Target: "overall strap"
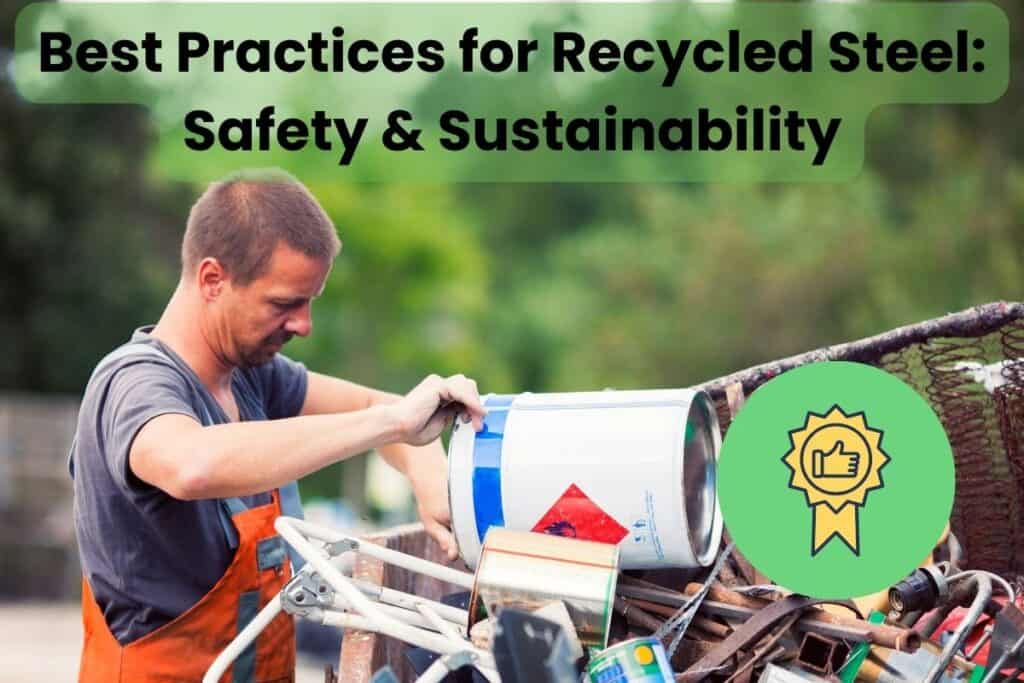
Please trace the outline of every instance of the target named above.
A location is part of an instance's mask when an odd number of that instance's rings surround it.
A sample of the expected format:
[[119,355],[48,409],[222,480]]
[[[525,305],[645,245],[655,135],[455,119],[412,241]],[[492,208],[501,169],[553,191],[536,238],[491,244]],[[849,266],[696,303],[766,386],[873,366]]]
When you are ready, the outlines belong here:
[[234,516],[244,512],[249,509],[244,502],[238,497],[219,499],[218,511],[218,515],[221,526],[230,549],[235,551],[239,544],[239,538],[237,530],[232,520]]
[[[299,519],[304,519],[304,515],[301,503],[298,484],[297,481],[293,481],[279,488],[279,496],[281,511],[282,515]],[[286,544],[291,562],[293,573],[297,572],[302,568],[306,561],[291,545]]]
[[[230,549],[237,549],[239,542],[239,536],[232,519],[235,515],[245,512],[248,508],[239,497],[220,499],[219,504],[219,519]],[[302,519],[304,518],[297,481],[292,481],[278,489],[278,498],[282,515]],[[306,562],[294,548],[285,544],[292,564],[293,573],[298,571]]]

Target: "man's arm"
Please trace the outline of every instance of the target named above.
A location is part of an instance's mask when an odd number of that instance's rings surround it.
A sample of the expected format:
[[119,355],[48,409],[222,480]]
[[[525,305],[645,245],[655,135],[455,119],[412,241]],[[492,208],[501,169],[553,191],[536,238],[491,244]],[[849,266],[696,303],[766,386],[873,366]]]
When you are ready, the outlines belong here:
[[[350,412],[395,404],[403,398],[399,395],[374,389],[348,381],[309,371],[306,396],[300,415],[317,415]],[[439,440],[423,446],[413,446],[399,442],[382,445],[378,449],[384,460],[411,479],[417,476],[420,469],[446,469],[444,454]],[[476,381],[465,379],[476,393]],[[466,378],[457,374],[453,379]]]
[[[457,554],[457,547],[449,528],[451,519],[447,491],[447,460],[439,439],[424,446],[415,446],[399,442],[379,446],[378,451],[384,460],[408,477],[415,493],[419,515],[427,531],[453,560]],[[393,404],[401,400],[401,396],[314,372],[309,372],[307,393],[301,414],[311,415],[369,409]],[[467,379],[475,393],[477,383]]]
[[400,395],[377,390],[359,384],[308,370],[306,394],[300,415],[314,415],[349,412],[366,409],[378,405],[386,405],[396,402],[402,398]]
[[191,417],[175,414],[164,414],[151,420],[138,431],[129,451],[129,466],[136,477],[180,499],[196,499],[255,494],[279,486],[357,453],[399,442],[422,446],[435,441],[452,417],[459,412],[470,414],[475,424],[481,424],[484,412],[473,384],[461,375],[445,379],[431,375],[404,397],[387,405],[375,405],[339,414],[308,415],[278,420],[227,424],[205,427]]

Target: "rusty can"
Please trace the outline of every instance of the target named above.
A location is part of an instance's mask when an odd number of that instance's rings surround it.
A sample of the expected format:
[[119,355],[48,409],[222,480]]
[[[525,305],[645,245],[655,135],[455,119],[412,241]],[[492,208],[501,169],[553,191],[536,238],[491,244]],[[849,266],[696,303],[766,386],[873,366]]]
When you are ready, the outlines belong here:
[[581,644],[604,649],[607,643],[619,566],[619,549],[614,545],[495,527],[488,532],[482,549],[470,606],[471,622],[476,615],[481,603],[492,617],[504,606],[533,611],[553,601],[560,601],[565,604]]
[[588,665],[588,675],[590,683],[672,683],[674,676],[662,643],[655,637],[642,637],[621,642],[592,657]]

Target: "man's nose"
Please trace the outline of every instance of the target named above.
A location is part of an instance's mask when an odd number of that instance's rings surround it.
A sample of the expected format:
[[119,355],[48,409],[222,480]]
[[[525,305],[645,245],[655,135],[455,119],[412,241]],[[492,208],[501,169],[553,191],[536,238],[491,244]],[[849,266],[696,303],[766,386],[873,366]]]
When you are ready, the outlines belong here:
[[285,329],[289,332],[301,337],[306,337],[311,333],[312,329],[311,306],[307,303],[294,313],[285,324]]

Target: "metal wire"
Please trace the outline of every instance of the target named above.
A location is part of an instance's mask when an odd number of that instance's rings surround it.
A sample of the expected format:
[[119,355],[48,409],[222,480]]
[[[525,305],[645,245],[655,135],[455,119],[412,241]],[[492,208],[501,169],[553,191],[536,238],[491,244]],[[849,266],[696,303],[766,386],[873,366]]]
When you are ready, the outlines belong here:
[[914,384],[910,369],[910,364],[907,355],[909,351],[907,348],[899,351],[887,354],[881,358],[880,366],[889,373],[896,376],[909,385],[913,386]]
[[980,339],[931,339],[921,347],[922,359],[931,381],[926,391],[937,411],[951,443],[956,460],[956,494],[955,513],[952,520],[954,532],[961,538],[970,539],[967,561],[971,566],[1002,572],[1010,569],[1010,558],[1007,550],[1013,539],[1007,512],[1010,503],[993,477],[991,457],[993,450],[985,408],[989,396],[962,367],[981,362],[985,355]]
[[1017,321],[1001,329],[1000,340],[1006,362],[1000,371],[1005,383],[995,391],[993,396],[997,409],[999,428],[1009,467],[1018,495],[1013,513],[1014,527],[1014,554],[1012,566],[1019,570],[1024,563],[1024,505],[1020,499],[1024,494],[1024,322]]

